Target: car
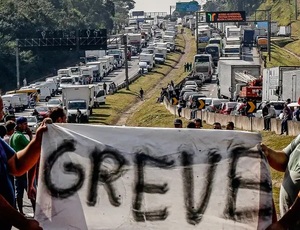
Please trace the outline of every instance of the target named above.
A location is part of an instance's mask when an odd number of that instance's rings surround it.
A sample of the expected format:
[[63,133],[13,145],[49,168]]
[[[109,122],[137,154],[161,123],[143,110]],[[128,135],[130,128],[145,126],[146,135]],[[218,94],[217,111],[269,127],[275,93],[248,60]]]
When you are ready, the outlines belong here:
[[246,115],[244,111],[245,105],[246,104],[242,102],[238,102],[233,109],[230,114],[231,115],[237,116],[241,115],[245,116]]
[[263,101],[265,102],[261,102],[257,107],[257,112],[255,113],[255,117],[260,117],[264,116],[262,114],[262,109],[267,103],[271,105],[275,110],[276,116],[277,117],[279,116],[284,107],[285,101]]
[[195,92],[199,90],[197,86],[191,85],[187,85],[183,87],[182,90],[190,90],[195,91]]
[[26,116],[27,120],[27,122],[28,126],[32,133],[36,133],[36,131],[39,125],[39,122],[36,116]]
[[223,102],[221,106],[221,108],[219,112],[221,114],[230,115],[232,110],[234,109],[238,102]]
[[203,99],[207,96],[197,93],[190,95],[188,98],[186,105],[186,107],[192,109],[195,101],[202,99]]
[[191,85],[197,87],[198,87],[198,84],[194,81],[189,80],[185,82],[184,85],[185,86]]
[[51,108],[62,107],[63,105],[62,101],[60,100],[62,99],[58,99],[55,98],[51,99],[47,102],[46,106],[49,108]]
[[220,109],[222,103],[225,102],[229,102],[229,100],[227,99],[222,99],[214,98],[210,101],[212,102],[207,106],[206,107],[206,111],[211,112],[218,112]]
[[50,109],[46,106],[37,106],[39,107],[35,107],[35,111],[36,110],[38,114],[36,115],[38,120],[38,121],[42,121],[43,119],[48,117],[50,112]]

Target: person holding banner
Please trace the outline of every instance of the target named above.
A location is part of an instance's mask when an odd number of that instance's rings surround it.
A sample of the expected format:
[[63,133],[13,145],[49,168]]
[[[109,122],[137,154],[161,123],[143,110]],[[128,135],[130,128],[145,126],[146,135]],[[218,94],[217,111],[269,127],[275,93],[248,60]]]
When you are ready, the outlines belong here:
[[[35,138],[28,144],[26,148],[16,153],[4,140],[0,139],[0,206],[0,226],[1,230],[10,230],[13,226],[19,229],[28,230],[40,230],[42,229],[39,224],[36,220],[28,219],[23,215],[18,212],[14,207],[15,202],[13,185],[9,175],[19,176],[22,175],[31,169],[38,161],[40,156],[41,148],[42,137],[43,133],[47,128],[45,122],[45,120],[38,129]],[[4,115],[3,112],[3,102],[0,96],[0,120],[2,120]]]
[[262,150],[266,156],[271,167],[276,170],[281,172],[285,172],[284,178],[281,186],[280,193],[280,211],[281,219],[277,222],[271,225],[267,230],[287,229],[292,230],[296,229],[300,230],[300,163],[300,135],[298,135],[288,146],[281,151],[275,151],[263,144],[261,144]]
[[56,107],[58,108],[53,109],[50,114],[49,116],[52,120],[53,123],[66,123],[66,115],[63,108],[62,108]]

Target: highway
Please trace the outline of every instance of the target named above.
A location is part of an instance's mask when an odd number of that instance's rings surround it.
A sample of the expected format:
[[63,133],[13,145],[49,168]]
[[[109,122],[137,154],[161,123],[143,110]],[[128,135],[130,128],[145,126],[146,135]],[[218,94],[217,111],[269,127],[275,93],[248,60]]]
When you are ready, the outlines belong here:
[[[106,82],[107,84],[113,82],[118,86],[119,85],[125,82],[125,67],[123,67],[121,68],[116,70],[111,73],[106,77],[105,77],[101,83]],[[139,70],[138,61],[139,63],[139,58],[138,56],[134,56],[131,61],[128,62],[128,75],[129,79],[135,77]],[[26,109],[26,110],[20,113],[15,113],[15,116],[28,116],[32,114],[33,109]],[[46,102],[38,102],[36,106],[46,106]],[[61,99],[61,95],[57,95],[53,98],[57,98]]]

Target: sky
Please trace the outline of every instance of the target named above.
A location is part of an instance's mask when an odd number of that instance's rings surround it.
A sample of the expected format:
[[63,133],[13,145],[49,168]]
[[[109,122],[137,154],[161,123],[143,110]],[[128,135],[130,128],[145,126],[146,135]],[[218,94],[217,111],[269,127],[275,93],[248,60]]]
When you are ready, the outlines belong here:
[[[175,6],[176,4],[176,2],[181,2],[177,0],[135,0],[136,4],[135,5],[135,9],[132,11],[136,11],[155,12],[170,12],[170,6]],[[191,0],[183,0],[185,1],[180,1],[183,2],[188,2]],[[197,1],[201,4],[202,1],[201,0]]]

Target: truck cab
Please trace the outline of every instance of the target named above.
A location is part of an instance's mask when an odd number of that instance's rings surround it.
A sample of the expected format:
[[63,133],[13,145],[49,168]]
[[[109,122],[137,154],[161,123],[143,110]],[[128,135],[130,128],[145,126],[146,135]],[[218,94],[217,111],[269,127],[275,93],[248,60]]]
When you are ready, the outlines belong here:
[[240,59],[242,50],[241,48],[241,45],[226,45],[224,49],[223,53],[225,57],[239,57]]
[[210,44],[206,46],[205,51],[207,54],[211,54],[213,60],[214,66],[217,66],[218,64],[219,59],[221,55],[221,49],[219,45],[217,44]]
[[213,61],[211,54],[198,54],[194,56],[193,70],[193,74],[196,75],[198,75],[202,73],[204,76],[204,82],[210,82],[212,81],[213,69],[214,66]]

